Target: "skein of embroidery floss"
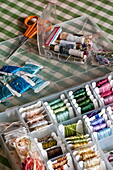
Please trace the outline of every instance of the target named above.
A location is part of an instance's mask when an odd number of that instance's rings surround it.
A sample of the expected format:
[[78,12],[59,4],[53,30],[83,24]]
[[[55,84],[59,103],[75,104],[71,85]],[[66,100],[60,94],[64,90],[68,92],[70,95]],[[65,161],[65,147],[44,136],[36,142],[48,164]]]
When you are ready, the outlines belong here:
[[43,148],[43,149],[47,150],[54,147],[55,146],[60,146],[61,143],[62,145],[61,137],[56,135],[55,131],[54,133],[53,131],[51,134],[42,138],[38,139],[39,138],[34,138],[34,139],[39,147]]
[[11,92],[5,85],[1,84],[0,85],[0,102],[1,102],[6,99],[12,96],[14,95],[11,93]]
[[59,128],[60,131],[65,138],[71,136],[83,134],[83,124],[82,120],[78,120],[77,123],[70,124],[66,125],[60,124],[58,128]]
[[67,154],[53,161],[49,160],[48,162],[47,160],[47,166],[49,170],[60,169],[61,169],[68,170],[66,169],[70,170],[74,170],[75,169],[73,165],[72,157],[71,157],[70,153],[67,153]]
[[96,82],[92,82],[92,86],[93,88],[98,87],[98,88],[107,83],[111,81],[112,77],[111,75],[106,78],[100,80]]
[[41,147],[43,145],[39,143],[38,142],[38,146],[44,159],[44,160],[48,161],[47,160],[54,158],[63,154],[66,152],[66,149],[64,144],[60,144],[60,146],[57,145],[48,149],[46,149],[46,150]]
[[39,100],[37,103],[29,105],[29,106],[24,107],[20,107],[19,110],[20,113],[26,112],[32,110],[37,109],[35,108],[40,108],[42,104],[41,100],[40,102]]
[[96,108],[98,108],[98,103],[97,101],[92,94],[91,90],[90,89],[88,83],[85,87],[77,89],[78,90],[72,91],[71,91],[68,93],[70,97],[71,98],[74,105],[77,109],[77,110],[80,114],[83,113],[93,110]]
[[92,120],[96,119],[100,117],[104,117],[106,121],[107,119],[107,114],[105,114],[105,108],[101,109],[103,110],[97,110],[92,112],[88,114],[83,116],[83,120],[84,118],[86,122],[89,121],[94,121]]
[[64,94],[61,94],[60,98],[58,98],[52,101],[46,102],[44,103],[47,109],[56,123],[58,122],[59,123],[70,119],[74,117],[75,116],[74,113],[73,108],[71,107],[69,102],[68,99],[65,98]]
[[35,85],[33,81],[32,81],[26,76],[18,76],[12,80],[9,84],[6,84],[6,85],[13,94],[19,97],[21,96],[21,94],[28,90],[31,86]]
[[27,61],[23,67],[21,67],[20,71],[29,73],[30,74],[37,74],[42,68],[43,70],[43,66],[38,64],[31,61]]
[[37,93],[43,89],[50,84],[50,81],[46,81],[42,79],[37,76],[34,76],[31,80],[36,84],[33,86],[31,86],[31,89],[34,90],[35,93]]

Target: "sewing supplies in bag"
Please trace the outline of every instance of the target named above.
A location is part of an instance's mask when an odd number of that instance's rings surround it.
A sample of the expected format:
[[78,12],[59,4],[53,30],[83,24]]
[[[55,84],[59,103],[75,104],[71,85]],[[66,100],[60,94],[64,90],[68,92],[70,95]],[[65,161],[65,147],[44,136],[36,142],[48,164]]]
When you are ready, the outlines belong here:
[[22,115],[22,116],[24,119],[26,123],[30,130],[30,131],[37,130],[48,127],[51,123],[51,121],[48,117],[48,116],[44,107],[39,100],[36,104],[31,104],[33,105],[24,108],[20,108],[19,111]]
[[68,93],[69,96],[72,101],[72,102],[76,108],[79,113],[82,114],[86,112],[88,112],[97,108],[98,108],[98,104],[97,99],[96,100],[90,89],[88,84],[84,87],[82,87],[76,90],[70,91]]
[[75,114],[74,116],[74,112],[72,106],[71,106],[69,101],[64,94],[62,94],[59,96],[60,97],[48,102],[44,102],[44,106],[45,105],[47,109],[50,113],[55,122],[59,122],[58,123],[68,120],[72,118],[74,118]]

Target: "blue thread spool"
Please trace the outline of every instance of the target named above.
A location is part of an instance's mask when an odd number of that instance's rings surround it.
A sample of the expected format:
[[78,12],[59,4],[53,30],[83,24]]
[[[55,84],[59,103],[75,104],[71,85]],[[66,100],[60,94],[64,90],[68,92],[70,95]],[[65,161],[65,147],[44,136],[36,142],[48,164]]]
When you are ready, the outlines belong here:
[[90,121],[90,126],[94,126],[100,124],[105,123],[105,118],[103,117],[99,117],[99,118],[92,121]]
[[106,128],[102,130],[100,130],[97,134],[98,140],[99,140],[103,139],[112,135],[112,130],[109,126],[108,128]]

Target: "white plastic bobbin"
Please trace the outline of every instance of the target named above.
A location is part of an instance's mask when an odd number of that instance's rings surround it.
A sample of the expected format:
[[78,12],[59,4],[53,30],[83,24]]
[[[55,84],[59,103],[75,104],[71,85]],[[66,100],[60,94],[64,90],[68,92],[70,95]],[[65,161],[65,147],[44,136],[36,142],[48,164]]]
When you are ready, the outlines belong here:
[[73,91],[69,91],[68,95],[71,96],[73,95]]
[[96,82],[92,82],[92,87],[95,88],[96,86]]
[[112,111],[111,106],[108,106],[107,109],[108,112],[111,113],[112,113]]
[[78,103],[77,102],[76,99],[72,99],[72,102],[74,105]]
[[61,123],[58,127],[59,130],[64,137],[65,137],[65,129],[63,125]]
[[66,103],[66,107],[69,108],[70,107],[70,103],[68,103],[70,102]]
[[99,98],[100,103],[99,101],[100,107],[101,107],[105,105],[104,102],[104,98]]
[[98,108],[98,104],[97,99],[95,99],[92,101],[94,105],[95,110],[96,109]]
[[78,107],[77,110],[79,113],[80,115],[81,113],[81,107]]
[[110,84],[113,89],[113,80],[112,81],[111,79]]
[[53,170],[53,168],[52,161],[50,160],[48,161],[47,162],[47,166],[49,170]]
[[89,97],[91,100],[92,101],[95,99],[93,95],[90,95]]
[[61,94],[60,96],[61,100],[65,101],[64,100],[66,99],[65,94]]
[[71,119],[72,118],[74,118],[75,117],[74,112],[72,107],[70,107],[68,108]]
[[45,107],[46,106],[49,105],[48,102],[44,102]]
[[84,52],[82,51],[77,50],[73,49],[69,49],[69,54],[75,56],[82,58],[84,57]]
[[92,94],[91,90],[88,90],[87,93],[88,96],[91,96]]
[[88,84],[86,85],[85,86],[86,91],[89,91],[90,89],[89,85]]
[[109,81],[113,80],[112,79],[112,75],[109,75],[108,78]]
[[78,121],[76,125],[76,131],[82,134],[83,134],[83,124],[82,120],[78,120]]

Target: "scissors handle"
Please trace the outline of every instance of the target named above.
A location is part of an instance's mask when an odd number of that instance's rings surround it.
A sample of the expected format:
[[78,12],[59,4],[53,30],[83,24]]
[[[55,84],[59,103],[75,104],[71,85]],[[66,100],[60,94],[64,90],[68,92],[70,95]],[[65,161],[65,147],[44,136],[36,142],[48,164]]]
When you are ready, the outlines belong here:
[[[34,15],[30,16],[29,16],[25,19],[24,24],[28,27],[25,33],[24,34],[26,37],[31,38],[36,34],[37,34],[37,24],[39,17]],[[33,18],[37,20],[32,24],[30,25],[27,23],[32,20]]]

